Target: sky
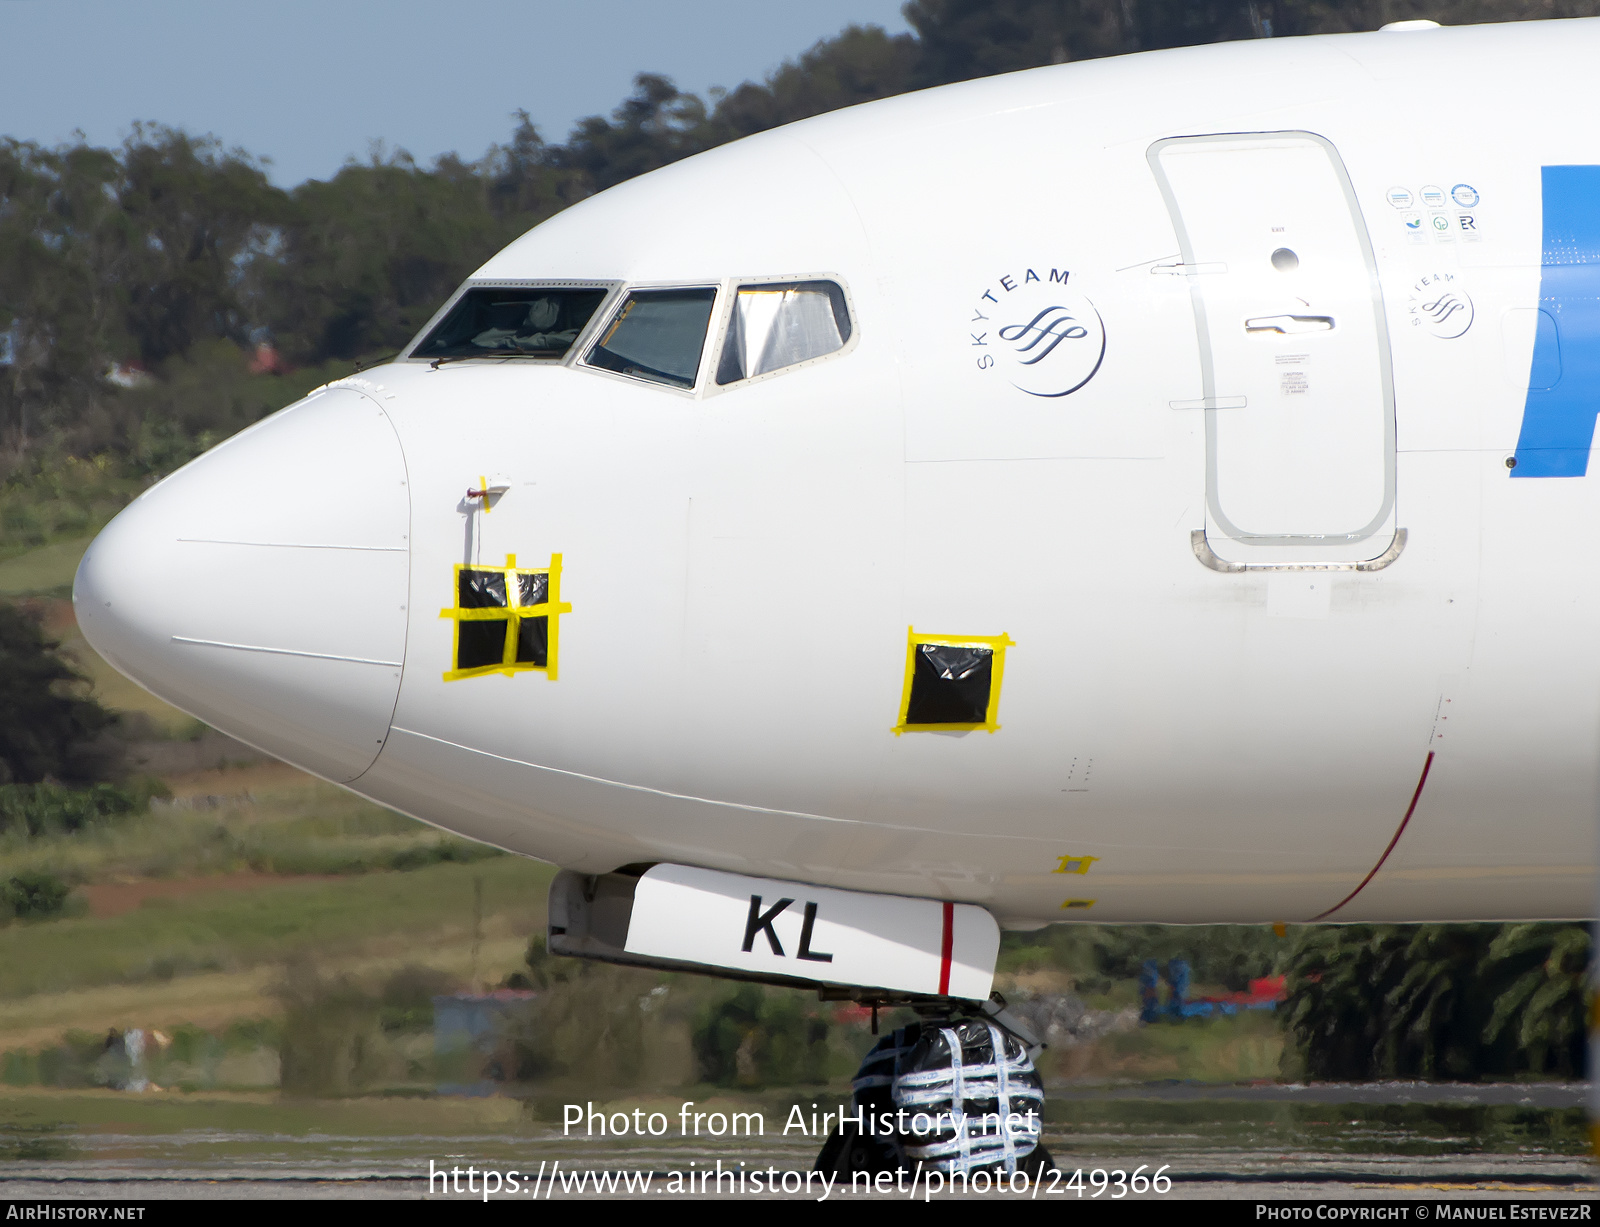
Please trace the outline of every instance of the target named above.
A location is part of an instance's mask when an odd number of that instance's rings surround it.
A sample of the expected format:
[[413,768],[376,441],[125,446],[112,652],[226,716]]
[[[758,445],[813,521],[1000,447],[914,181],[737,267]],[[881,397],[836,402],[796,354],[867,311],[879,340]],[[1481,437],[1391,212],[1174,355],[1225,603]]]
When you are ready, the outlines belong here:
[[691,93],[759,78],[849,24],[875,24],[897,33],[907,29],[897,0],[508,0],[495,4],[410,0],[279,0],[248,4],[232,0],[0,0],[0,135],[52,145],[73,140],[80,130],[94,145],[118,145],[138,119],[207,134],[270,161],[269,174],[281,187],[334,174],[349,157],[365,159],[377,141],[408,150],[423,165],[450,150],[472,159],[511,135],[514,111],[525,108],[547,141],[561,141],[580,117],[609,113],[628,93],[638,71],[660,72]]

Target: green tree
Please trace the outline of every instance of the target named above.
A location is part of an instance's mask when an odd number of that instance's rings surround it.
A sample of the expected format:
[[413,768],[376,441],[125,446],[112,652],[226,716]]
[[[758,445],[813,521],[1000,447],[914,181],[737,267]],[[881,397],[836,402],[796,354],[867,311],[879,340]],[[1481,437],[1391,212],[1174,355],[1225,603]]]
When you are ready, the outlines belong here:
[[702,151],[715,142],[706,129],[707,111],[700,97],[679,90],[668,78],[651,72],[636,75],[633,92],[608,118],[593,116],[580,120],[565,145],[550,148],[546,154],[550,164],[576,178],[575,190],[588,195]]
[[1388,22],[1422,18],[1453,24],[1594,15],[1600,8],[1594,0],[1183,0],[910,0],[903,10],[916,35],[917,59],[914,77],[917,86],[932,86],[1034,67],[1119,54],[1235,40],[1375,30]]
[[26,871],[0,882],[0,923],[13,917],[20,919],[43,919],[59,915],[64,909],[71,887],[55,875],[41,871]]
[[1591,952],[1590,934],[1584,926],[1506,925],[1492,942],[1487,956],[1494,971],[1495,992],[1491,1016],[1484,1029],[1484,1040],[1491,1044],[1512,1038],[1532,1070],[1548,1069],[1573,1077],[1584,1069],[1586,979]]
[[1101,0],[912,0],[902,10],[917,36],[918,54],[914,77],[918,87],[932,86],[1051,64],[1142,49],[1135,24],[1146,5]]
[[569,177],[552,165],[549,149],[526,110],[518,110],[512,117],[518,121],[508,145],[492,147],[479,167],[466,170],[486,176],[489,206],[496,217],[503,220],[526,221],[529,227],[579,198]]
[[38,619],[14,604],[0,602],[0,783],[34,783],[51,778],[73,781],[91,781],[101,767],[91,743],[113,718],[95,700],[80,692],[86,680],[57,652],[58,644],[45,636]]
[[507,1037],[511,1056],[500,1064],[518,1081],[599,1076],[607,1086],[635,1086],[650,1073],[652,1052],[659,1046],[660,1005],[668,990],[659,984],[657,973],[582,960],[545,956],[542,941],[528,950],[531,979],[541,989],[522,1022]]
[[1101,926],[1081,924],[1061,924],[1030,932],[1008,932],[1002,936],[1000,967],[1011,972],[1055,966],[1073,973],[1079,984],[1100,986],[1112,980],[1134,981],[1146,960],[1153,959],[1163,964],[1177,957],[1188,961],[1196,985],[1223,987],[1233,992],[1247,989],[1251,980],[1282,971],[1290,944],[1264,925],[1207,925],[1179,926],[1157,925]]
[[726,987],[698,1010],[690,1034],[701,1078],[716,1085],[753,1087],[825,1082],[828,1075],[828,1021],[802,1006],[799,994],[793,990],[769,989],[757,984],[737,983]]
[[309,959],[291,961],[276,992],[283,1009],[280,1044],[280,1083],[284,1093],[306,1095],[348,1094],[368,1087],[377,1072],[380,1007],[376,994],[349,976],[323,977]]
[[1600,9],[1593,0],[1277,0],[1261,4],[1258,0],[1258,10],[1272,21],[1275,35],[1297,35],[1369,31],[1394,21],[1428,19],[1451,25],[1594,16]]
[[1573,1075],[1583,1067],[1584,1030],[1583,979],[1591,943],[1585,926],[1544,923],[1519,925],[1320,926],[1302,929],[1291,962],[1286,1021],[1309,1076],[1323,1078],[1505,1076],[1520,1073]]
[[116,155],[81,145],[50,151],[30,143],[0,141],[0,332],[4,332],[7,362],[0,374],[0,477],[16,469],[35,449],[67,435],[93,407],[100,373],[123,343],[113,243],[107,233],[115,224]]
[[[145,809],[152,794],[149,788],[121,788],[104,782],[87,788],[70,788],[56,783],[16,784],[0,784],[0,833],[32,838],[45,835],[68,834],[104,824]],[[165,787],[152,780],[162,792]]]
[[284,194],[271,186],[257,161],[241,150],[224,151],[215,137],[196,138],[167,127],[137,124],[119,159],[121,172],[116,188],[119,235],[123,244],[117,269],[125,300],[125,325],[142,361],[151,367],[186,352],[198,341],[216,336],[244,342],[250,328],[247,274],[254,256],[271,249],[274,226],[287,211]]
[[266,299],[263,321],[292,361],[310,363],[375,355],[404,345],[470,271],[500,247],[512,234],[489,209],[490,183],[462,163],[446,159],[433,173],[419,168],[407,153],[376,151],[367,164],[349,164],[329,181],[309,181],[295,190],[277,244],[262,269]]
[[821,40],[796,60],[786,62],[762,83],[747,82],[718,98],[707,124],[709,142],[719,143],[848,106],[903,93],[912,87],[919,46],[911,34],[889,36],[881,27],[852,25],[832,38]]

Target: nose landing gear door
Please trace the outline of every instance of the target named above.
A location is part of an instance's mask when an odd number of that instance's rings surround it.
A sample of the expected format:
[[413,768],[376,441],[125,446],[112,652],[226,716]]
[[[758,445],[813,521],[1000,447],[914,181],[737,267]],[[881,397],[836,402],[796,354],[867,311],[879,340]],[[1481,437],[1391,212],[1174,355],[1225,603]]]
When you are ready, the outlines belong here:
[[1388,336],[1372,247],[1340,154],[1327,140],[1307,132],[1269,132],[1174,138],[1155,143],[1148,155],[1180,240],[1183,272],[1191,287],[1202,369],[1203,400],[1176,406],[1205,413],[1206,525],[1196,551],[1224,564],[1279,566],[1349,565],[1385,556],[1395,542],[1395,426]]

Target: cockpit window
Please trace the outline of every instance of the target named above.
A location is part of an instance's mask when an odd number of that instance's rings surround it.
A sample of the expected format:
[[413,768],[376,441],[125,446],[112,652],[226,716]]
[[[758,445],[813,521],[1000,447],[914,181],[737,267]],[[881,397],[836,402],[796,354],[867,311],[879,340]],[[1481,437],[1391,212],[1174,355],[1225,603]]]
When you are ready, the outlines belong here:
[[715,381],[721,386],[761,375],[832,353],[842,348],[851,337],[851,322],[842,287],[828,280],[790,283],[743,285],[737,289]]
[[479,287],[469,289],[411,354],[411,358],[521,357],[550,360],[562,358],[608,294],[604,288],[515,288]]
[[693,389],[715,297],[715,288],[701,288],[634,291],[628,295],[620,310],[588,353],[586,362],[594,367],[684,389]]

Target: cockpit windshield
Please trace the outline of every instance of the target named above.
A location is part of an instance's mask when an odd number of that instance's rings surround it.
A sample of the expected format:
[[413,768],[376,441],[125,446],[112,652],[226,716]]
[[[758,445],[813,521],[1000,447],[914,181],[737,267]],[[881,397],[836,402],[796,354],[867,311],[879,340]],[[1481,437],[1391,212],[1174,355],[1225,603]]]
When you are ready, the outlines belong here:
[[682,389],[693,389],[716,293],[713,287],[633,291],[589,352],[585,361],[591,366]]
[[477,287],[467,290],[445,317],[411,353],[413,358],[521,357],[550,360],[562,358],[609,292],[603,288]]

